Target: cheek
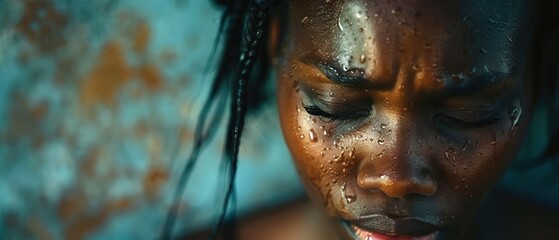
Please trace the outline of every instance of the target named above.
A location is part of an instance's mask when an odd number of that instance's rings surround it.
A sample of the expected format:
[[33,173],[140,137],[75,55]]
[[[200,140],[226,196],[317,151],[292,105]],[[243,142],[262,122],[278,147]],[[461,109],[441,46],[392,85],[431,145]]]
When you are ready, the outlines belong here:
[[307,113],[301,104],[301,100],[299,96],[296,81],[288,71],[284,71],[284,73],[279,76],[277,85],[278,93],[278,100],[282,129],[284,137],[292,155],[300,175],[311,196],[314,200],[321,201],[334,215],[335,211],[331,201],[333,195],[338,193],[342,187],[340,184],[354,167],[356,156],[354,156],[355,150],[341,145],[340,138],[334,135],[330,126],[318,118]]
[[526,110],[521,108],[520,99],[513,102],[510,108],[506,110],[505,117],[497,124],[485,130],[472,134],[466,144],[460,146],[456,145],[447,149],[439,159],[443,159],[441,165],[447,182],[455,194],[459,194],[471,199],[473,198],[478,199],[483,198],[498,180],[505,170],[511,161],[516,155],[521,143],[525,132],[529,117]]

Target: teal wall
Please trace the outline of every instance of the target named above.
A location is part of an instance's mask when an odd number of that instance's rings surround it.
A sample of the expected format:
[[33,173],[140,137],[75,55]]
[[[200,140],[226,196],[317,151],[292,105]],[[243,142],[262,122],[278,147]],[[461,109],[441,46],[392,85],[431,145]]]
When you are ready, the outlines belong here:
[[[207,1],[189,0],[154,1],[150,0],[75,0],[37,1],[0,0],[0,223],[0,239],[63,239],[67,238],[122,239],[154,239],[158,234],[186,156],[189,152],[195,119],[210,82],[211,71],[207,77],[202,75],[217,30],[219,11]],[[274,107],[269,107],[259,117],[252,119],[243,142],[238,181],[238,195],[241,212],[284,201],[302,193],[296,174],[278,128],[277,113]],[[178,231],[191,231],[213,222],[222,195],[218,175],[223,140],[220,136],[202,156],[179,208]],[[178,158],[171,160],[171,151],[178,142],[181,150]]]

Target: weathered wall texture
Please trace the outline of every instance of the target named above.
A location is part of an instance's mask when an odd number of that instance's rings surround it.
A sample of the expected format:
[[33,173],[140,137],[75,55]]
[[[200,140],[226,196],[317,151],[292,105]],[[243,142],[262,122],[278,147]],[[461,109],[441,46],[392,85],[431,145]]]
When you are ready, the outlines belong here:
[[[194,122],[210,78],[201,77],[218,25],[219,13],[208,1],[196,0],[143,1],[127,0],[59,0],[55,1],[29,0],[0,0],[0,238],[74,239],[85,238],[108,239],[153,239],[159,233],[164,215],[171,202],[171,194],[175,188],[178,174],[190,149]],[[269,107],[247,130],[238,182],[240,208],[244,210],[279,201],[301,192],[289,155],[281,139],[275,109]],[[204,153],[179,210],[179,225],[182,230],[193,229],[212,221],[219,202],[217,183],[221,144],[219,140]],[[178,159],[171,159],[171,152],[176,143],[183,144]]]

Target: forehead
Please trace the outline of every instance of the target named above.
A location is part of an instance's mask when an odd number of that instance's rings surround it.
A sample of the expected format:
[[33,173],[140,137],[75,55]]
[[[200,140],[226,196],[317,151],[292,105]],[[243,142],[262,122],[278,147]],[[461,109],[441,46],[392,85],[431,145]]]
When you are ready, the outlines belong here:
[[440,75],[462,75],[475,70],[501,73],[505,75],[514,74],[522,64],[530,38],[531,16],[529,2],[524,0],[464,1],[418,1],[324,0],[308,0],[304,1],[290,1],[290,26],[293,49],[299,57],[312,56],[325,61],[334,62],[344,69],[361,68],[374,79],[391,78],[408,69],[423,69],[423,74],[431,78]]

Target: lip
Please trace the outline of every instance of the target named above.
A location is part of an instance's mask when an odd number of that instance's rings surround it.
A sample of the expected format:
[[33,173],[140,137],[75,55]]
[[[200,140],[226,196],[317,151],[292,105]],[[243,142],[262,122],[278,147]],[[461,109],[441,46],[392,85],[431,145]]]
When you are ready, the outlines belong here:
[[349,232],[358,237],[358,234],[365,234],[373,236],[373,239],[409,240],[414,239],[434,239],[441,227],[420,218],[412,217],[399,217],[395,218],[380,214],[374,214],[355,220],[348,221],[344,220],[343,222]]

